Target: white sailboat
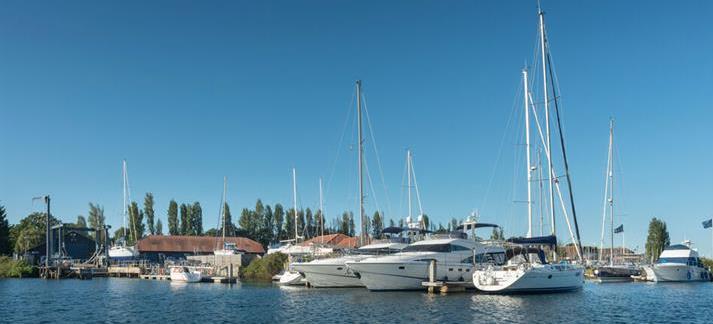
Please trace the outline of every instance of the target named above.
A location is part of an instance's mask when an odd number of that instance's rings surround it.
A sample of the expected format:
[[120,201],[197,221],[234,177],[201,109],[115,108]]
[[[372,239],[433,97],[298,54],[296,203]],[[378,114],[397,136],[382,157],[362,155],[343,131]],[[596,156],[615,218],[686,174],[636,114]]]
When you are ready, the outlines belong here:
[[172,282],[185,282],[189,283],[200,282],[202,279],[202,273],[194,267],[177,265],[169,267],[170,273],[170,278]]
[[288,255],[289,263],[288,267],[280,277],[279,282],[280,285],[300,285],[304,283],[304,277],[298,272],[291,268],[291,260],[294,255],[298,255],[308,251],[308,247],[304,247],[296,245],[300,237],[298,234],[298,222],[297,196],[296,173],[295,167],[292,169],[293,183],[293,210],[295,235],[294,244],[291,244],[285,247],[284,252]]
[[[581,256],[578,227],[576,240],[573,235],[568,215],[553,165],[550,134],[549,97],[547,86],[548,75],[549,57],[544,22],[544,13],[539,9],[539,24],[544,96],[545,130],[544,136],[540,126],[535,105],[529,90],[528,74],[526,69],[523,70],[524,97],[527,182],[527,202],[528,232],[525,238],[511,239],[506,254],[509,258],[505,265],[491,264],[474,271],[472,278],[475,287],[481,291],[497,293],[542,292],[566,291],[580,289],[584,282],[584,269],[581,265],[566,263],[548,264],[540,247],[549,245],[553,251],[553,260],[557,258],[556,250],[555,213],[555,188],[571,237],[575,242],[574,246],[580,261]],[[530,159],[530,112],[532,110],[539,135],[543,145],[548,164],[549,192],[551,235],[546,237],[532,237],[532,197],[531,186],[533,170]],[[562,147],[565,172],[569,187],[570,201],[576,228],[577,226],[571,185],[561,129],[560,131],[560,143]],[[553,93],[555,108],[557,112],[557,95]],[[559,126],[559,112],[557,116]]]
[[115,241],[114,245],[109,248],[108,255],[112,260],[121,261],[129,260],[137,258],[139,254],[135,247],[127,245],[126,234],[127,231],[135,235],[135,231],[127,229],[126,223],[128,212],[128,203],[127,198],[130,200],[128,173],[126,160],[122,160],[122,167],[123,189],[123,236]]
[[224,185],[222,198],[220,211],[221,211],[222,237],[221,245],[214,250],[214,255],[221,256],[237,255],[242,253],[233,242],[226,242],[226,231],[228,223],[227,224],[226,211],[227,213],[225,206],[227,202],[226,198],[227,188],[227,177],[224,177]]
[[[633,265],[625,265],[623,258],[621,263],[615,265],[614,254],[614,235],[617,231],[614,226],[614,206],[615,208],[614,194],[614,120],[611,118],[609,128],[609,142],[607,166],[605,181],[604,203],[602,217],[602,224],[599,259],[600,265],[603,259],[605,226],[607,215],[609,213],[610,221],[610,236],[611,240],[609,260],[609,265],[601,265],[597,267],[593,270],[594,280],[598,282],[624,282],[633,280],[632,276],[639,276],[641,272],[639,268]],[[620,229],[623,236],[623,224]],[[622,246],[622,253],[626,248]]]

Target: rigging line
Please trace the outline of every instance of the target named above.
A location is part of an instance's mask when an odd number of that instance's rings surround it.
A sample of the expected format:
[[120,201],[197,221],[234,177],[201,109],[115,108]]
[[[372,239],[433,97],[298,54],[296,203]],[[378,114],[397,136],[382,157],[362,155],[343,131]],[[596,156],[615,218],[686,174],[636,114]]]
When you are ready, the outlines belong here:
[[345,120],[343,126],[336,153],[334,158],[332,161],[330,174],[328,178],[326,187],[325,196],[328,195],[331,187],[331,182],[333,178],[336,168],[337,163],[340,155],[343,142],[346,132],[346,130],[353,113],[352,107],[354,103],[355,94],[356,93],[352,92],[352,96],[347,110],[347,115]]
[[411,163],[410,161],[411,166],[411,170],[414,182],[415,189],[417,198],[417,200],[419,207],[420,215],[424,214],[423,210],[422,205],[419,188],[418,183],[416,178],[416,174],[413,161],[413,154],[411,154]]
[[[377,210],[378,211],[380,210],[380,206],[376,197],[376,193],[374,189],[372,180],[370,174],[368,166],[368,163],[365,162],[364,164],[368,182],[369,182],[369,186],[372,192],[374,203]],[[368,217],[368,214],[364,216]]]
[[563,156],[564,169],[568,187],[569,196],[576,233],[578,247],[581,251],[581,239],[575,205],[572,183],[566,151],[564,136],[562,128],[562,124],[560,116],[559,101],[556,90],[557,86],[554,85],[556,80],[553,76],[553,72],[550,55],[548,50],[547,54],[547,58],[549,69],[550,78],[552,82],[551,88],[553,92],[555,111],[560,141],[561,148]]
[[373,148],[375,153],[379,174],[381,178],[382,186],[383,186],[384,194],[386,197],[386,203],[389,214],[392,212],[391,205],[386,184],[383,173],[383,169],[380,160],[380,156],[378,151],[373,128],[371,122],[367,104],[366,99],[364,95],[362,95],[362,101],[366,117]]
[[517,107],[516,103],[518,99],[519,95],[517,95],[522,87],[521,82],[518,82],[517,89],[515,96],[513,97],[513,101],[510,114],[508,117],[508,120],[502,134],[495,162],[493,166],[486,190],[484,195],[481,201],[482,208],[486,208],[488,201],[490,192],[501,160],[506,138],[511,128],[511,124],[515,116]]

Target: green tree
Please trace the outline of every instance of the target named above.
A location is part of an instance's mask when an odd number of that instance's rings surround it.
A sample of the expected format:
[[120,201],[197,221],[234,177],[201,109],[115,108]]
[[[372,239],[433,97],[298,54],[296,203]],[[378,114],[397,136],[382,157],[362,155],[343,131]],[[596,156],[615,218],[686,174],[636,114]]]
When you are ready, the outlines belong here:
[[263,221],[263,238],[265,241],[265,245],[274,240],[274,214],[271,206],[267,205],[265,208],[265,211]]
[[[23,219],[12,229],[18,234],[15,234],[15,244],[14,248],[15,252],[21,253],[45,242],[46,228],[46,213],[34,212]],[[50,220],[50,226],[58,225],[59,221],[51,215]]]
[[4,206],[0,205],[0,255],[7,255],[11,253],[10,228],[9,221],[8,223],[6,210]]
[[356,230],[355,225],[354,216],[352,212],[350,212],[349,215],[349,228],[348,235],[351,236],[355,236],[356,234]]
[[[224,209],[225,221],[224,219],[225,225],[225,235],[228,236],[235,236],[236,231],[234,223],[232,221],[232,216],[230,211],[230,207],[226,201],[224,205]],[[223,224],[221,224],[219,228],[217,230],[217,234],[221,235],[222,237],[223,228]]]
[[346,211],[344,212],[343,212],[340,224],[339,232],[343,234],[351,236],[350,233],[350,223],[354,223],[351,216],[351,212]]
[[146,217],[146,221],[150,235],[154,235],[156,233],[154,219],[155,215],[154,210],[154,198],[152,193],[146,193],[144,201],[144,214]]
[[383,224],[383,217],[381,213],[382,212],[376,211],[373,216],[371,221],[372,225],[373,238],[378,238],[380,237],[384,227]]
[[132,201],[129,208],[129,228],[128,228],[130,236],[129,240],[129,244],[132,245],[143,237],[145,230],[145,226],[143,222],[144,215],[142,210],[139,209],[138,204],[134,201]]
[[156,220],[155,229],[155,235],[163,235],[163,227],[162,223],[160,219],[158,219]]
[[185,204],[181,204],[180,207],[180,217],[181,221],[180,226],[180,234],[183,235],[189,235],[190,227],[190,206],[189,206]]
[[303,237],[306,233],[305,232],[306,229],[305,224],[305,215],[304,210],[299,210],[297,213],[297,228],[298,234]]
[[274,219],[274,224],[275,236],[277,237],[277,241],[285,238],[284,233],[283,226],[285,219],[284,210],[282,205],[278,203],[278,204],[275,205],[274,214],[273,213]]
[[199,202],[195,202],[191,208],[191,235],[198,236],[203,235],[203,225],[202,210],[201,206]]
[[122,238],[126,236],[126,231],[124,227],[120,227],[116,230],[115,230],[113,238],[115,242],[116,241],[120,238]]
[[666,223],[654,217],[649,224],[648,234],[645,246],[646,254],[646,258],[649,260],[656,261],[659,257],[664,248],[670,245],[670,239]]
[[293,236],[295,232],[295,220],[294,218],[295,212],[293,208],[290,208],[287,213],[285,219],[285,238],[292,238],[292,234]]
[[[87,220],[89,227],[94,229],[99,232],[99,237],[95,237],[96,240],[100,242],[105,242],[106,238],[104,236],[104,230],[105,223],[104,208],[98,204],[89,203],[89,211]],[[93,237],[95,235],[92,233]]]
[[84,216],[80,215],[77,216],[76,227],[81,228],[86,228],[87,226],[87,222]]
[[503,240],[505,239],[504,234],[502,227],[494,227],[491,234],[490,239],[493,240]]
[[315,214],[314,220],[315,224],[315,236],[324,235],[324,230],[326,230],[324,222],[324,218],[322,214],[322,210],[318,210]]
[[425,230],[426,229],[430,229],[430,220],[428,216],[429,215],[423,214],[422,217],[422,224]]
[[178,208],[178,206],[175,200],[171,200],[168,209],[167,213],[168,225],[169,235],[179,235],[180,231],[179,231]]
[[312,212],[310,208],[306,208],[304,212],[305,222],[305,234],[307,238],[311,238],[314,236],[315,230],[314,221]]

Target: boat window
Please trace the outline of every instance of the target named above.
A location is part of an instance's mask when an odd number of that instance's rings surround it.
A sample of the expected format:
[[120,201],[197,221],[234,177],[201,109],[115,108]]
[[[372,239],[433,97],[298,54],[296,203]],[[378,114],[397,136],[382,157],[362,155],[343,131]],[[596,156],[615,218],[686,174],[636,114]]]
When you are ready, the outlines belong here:
[[460,245],[451,245],[451,251],[465,251],[472,250],[468,248]]
[[475,255],[475,263],[489,263],[498,264],[496,265],[504,264],[506,260],[505,261],[506,256],[504,252],[497,252],[493,253],[483,253]]
[[694,265],[698,264],[696,258],[690,257],[692,258],[678,257],[671,257],[667,258],[660,258],[657,263],[661,264],[670,263],[677,263],[690,265]]
[[405,252],[445,252],[443,253],[451,252],[452,244],[422,244],[420,245],[412,245],[408,246],[401,251]]

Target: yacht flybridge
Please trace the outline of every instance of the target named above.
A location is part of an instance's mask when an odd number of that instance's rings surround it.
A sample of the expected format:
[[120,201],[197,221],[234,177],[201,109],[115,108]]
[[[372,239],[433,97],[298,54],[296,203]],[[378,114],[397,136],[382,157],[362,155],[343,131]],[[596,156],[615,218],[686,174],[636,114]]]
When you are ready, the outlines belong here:
[[[552,68],[544,22],[544,13],[538,9],[539,23],[539,39],[542,73],[542,88],[543,92],[542,105],[537,107],[530,91],[531,86],[526,68],[522,70],[525,131],[525,139],[527,183],[527,219],[528,229],[526,237],[514,239],[503,245],[511,253],[506,253],[507,260],[505,264],[492,263],[478,268],[472,275],[472,281],[477,289],[488,292],[506,293],[521,292],[541,292],[573,290],[581,288],[584,282],[584,269],[581,265],[566,263],[549,263],[541,247],[550,247],[553,262],[557,260],[556,243],[555,209],[560,207],[575,248],[578,259],[582,261],[580,240],[575,207],[560,117],[556,81]],[[538,168],[531,163],[531,115],[534,120],[541,147],[545,154],[547,163],[545,179],[548,183],[547,201],[551,231],[550,236],[533,237],[533,198],[532,191],[533,173]],[[561,158],[564,166],[564,175],[559,175],[555,172],[552,151],[550,125],[550,91],[555,114],[562,154]],[[563,177],[567,180],[570,208],[566,207],[559,179]],[[570,211],[574,222],[575,231],[573,232],[569,217]],[[542,113],[544,116],[544,128],[540,123]],[[556,198],[560,206],[554,205]],[[550,81],[551,90],[547,88]],[[543,208],[539,213],[544,214]],[[541,214],[540,220],[545,219]]]

